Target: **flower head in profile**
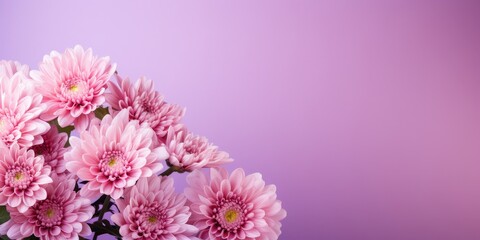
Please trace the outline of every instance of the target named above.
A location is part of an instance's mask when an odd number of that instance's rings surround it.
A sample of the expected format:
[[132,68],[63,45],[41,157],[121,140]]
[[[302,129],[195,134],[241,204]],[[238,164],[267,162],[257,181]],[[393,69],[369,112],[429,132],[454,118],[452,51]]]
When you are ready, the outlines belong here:
[[18,144],[14,143],[9,148],[4,145],[0,147],[1,156],[0,159],[0,205],[7,205],[12,208],[16,208],[20,212],[24,212],[38,201],[46,199],[45,185],[52,182],[52,180],[49,176],[52,169],[48,166],[44,166],[44,161],[42,156],[35,156],[33,150],[27,150],[27,148],[20,148]]
[[210,171],[210,179],[198,169],[187,176],[187,181],[189,186],[185,191],[186,196],[191,203],[190,207],[192,212],[191,222],[200,229],[199,238],[204,239],[220,240],[223,239],[244,239],[248,240],[261,239],[277,239],[281,232],[280,230],[281,226],[280,220],[286,217],[286,211],[281,207],[281,203],[277,198],[275,185],[266,185],[259,173],[257,173],[246,176],[242,169],[236,169],[230,175],[223,169],[212,168]]
[[0,226],[0,235],[6,234],[10,239],[19,239],[28,237],[33,234],[40,239],[60,240],[69,239],[79,239],[79,236],[85,237],[91,234],[91,230],[87,223],[92,217],[95,211],[91,204],[90,200],[82,197],[74,191],[75,185],[75,179],[65,175],[59,176],[52,174],[54,181],[46,186],[46,199],[37,202],[24,213],[18,211],[9,207],[7,209],[10,213],[10,220]]
[[2,75],[6,77],[7,78],[11,78],[14,74],[18,72],[22,72],[25,76],[29,76],[29,74],[30,70],[28,66],[20,63],[16,61],[14,61],[0,60],[0,75]]
[[107,103],[110,105],[113,110],[118,111],[125,109],[129,110],[130,119],[138,120],[142,123],[147,123],[155,132],[160,143],[164,142],[169,128],[172,127],[178,131],[181,127],[180,121],[185,113],[186,110],[177,105],[168,103],[164,101],[164,96],[155,91],[153,81],[145,78],[140,78],[133,85],[129,79],[122,79],[117,74],[117,85],[113,82],[108,82],[109,90],[105,95]]
[[161,240],[192,239],[199,229],[187,223],[191,214],[188,206],[186,206],[186,198],[181,194],[174,193],[173,179],[169,177],[165,177],[151,176],[152,177],[139,179],[136,185],[126,190],[123,199],[119,199],[115,201],[119,208],[120,212],[112,215],[113,222],[120,226],[120,233],[123,239],[157,239]]
[[48,131],[50,127],[47,122],[43,121],[39,117],[46,108],[46,104],[42,104],[42,95],[35,92],[34,84],[25,74],[26,68],[11,62],[4,62],[0,67],[0,136],[1,140],[4,144],[9,145],[16,142],[22,147],[29,147],[36,144],[41,144],[43,141],[41,135]]
[[32,148],[36,155],[42,155],[44,159],[46,165],[50,166],[52,168],[52,172],[59,174],[65,173],[66,169],[65,166],[64,155],[68,150],[70,148],[66,148],[65,145],[68,139],[68,135],[65,133],[59,133],[56,127],[52,127],[46,134],[42,135],[44,141],[42,144],[33,146]]
[[186,128],[176,131],[170,127],[165,144],[167,151],[170,155],[168,161],[169,164],[175,166],[184,171],[193,171],[193,170],[205,167],[216,167],[229,162],[233,161],[226,152],[220,151],[219,152],[218,147],[208,142],[208,140],[204,137],[195,135],[189,132]]
[[92,49],[84,50],[82,47],[77,45],[72,49],[67,49],[63,54],[53,51],[48,55],[44,56],[43,61],[40,65],[38,71],[35,70],[31,72],[32,78],[40,83],[38,90],[44,97],[43,101],[47,104],[48,109],[41,117],[47,120],[51,120],[58,116],[58,124],[63,127],[74,124],[75,128],[81,131],[87,127],[89,122],[94,116],[94,110],[99,106],[104,103],[105,99],[103,95],[107,87],[107,83],[115,71],[115,64],[109,64],[109,57],[98,58],[92,54]]
[[168,156],[164,148],[160,147],[153,148],[152,144],[155,134],[152,129],[145,124],[139,124],[137,120],[129,121],[128,110],[123,110],[114,117],[110,115],[106,115],[99,124],[92,122],[88,131],[81,132],[80,138],[76,137],[71,137],[70,142],[73,149],[65,154],[66,166],[67,170],[76,175],[81,179],[89,182],[81,188],[81,194],[92,199],[99,197],[102,194],[110,195],[113,199],[117,199],[122,196],[123,190],[127,187],[133,186],[140,177],[148,177],[155,173],[158,173],[163,167],[162,163]]

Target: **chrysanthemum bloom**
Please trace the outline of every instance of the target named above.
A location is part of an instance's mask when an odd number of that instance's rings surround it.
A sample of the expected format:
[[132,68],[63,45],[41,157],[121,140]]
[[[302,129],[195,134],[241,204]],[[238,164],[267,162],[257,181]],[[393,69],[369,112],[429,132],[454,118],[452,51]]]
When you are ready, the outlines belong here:
[[4,75],[5,77],[10,78],[16,73],[18,72],[22,72],[25,76],[29,76],[30,69],[29,68],[27,65],[24,65],[16,61],[12,61],[0,60],[0,75]]
[[127,189],[123,199],[119,199],[115,201],[120,211],[112,216],[112,221],[120,227],[120,233],[124,239],[158,239],[162,240],[191,239],[197,233],[198,229],[187,222],[191,214],[188,206],[185,206],[186,198],[181,194],[174,193],[173,179],[169,177],[164,177],[152,176],[148,178],[140,178],[135,186]]
[[208,142],[207,138],[189,133],[187,129],[183,128],[176,132],[173,128],[169,128],[165,145],[168,153],[170,155],[168,160],[169,164],[177,167],[184,171],[192,171],[204,167],[216,167],[229,162],[233,161],[226,152],[220,151],[219,152],[218,147]]
[[120,78],[117,74],[117,85],[113,82],[108,82],[109,90],[105,95],[106,100],[113,110],[118,111],[124,109],[129,109],[130,119],[138,120],[142,123],[146,122],[155,132],[160,143],[164,143],[167,134],[167,130],[172,127],[178,131],[181,127],[180,121],[185,113],[185,109],[177,105],[168,103],[164,101],[164,96],[155,91],[153,81],[145,78],[140,78],[132,85],[128,78],[124,79]]
[[105,99],[103,95],[107,87],[107,83],[115,71],[116,64],[109,64],[109,57],[98,58],[92,55],[92,50],[87,48],[86,52],[82,47],[77,45],[72,49],[67,49],[63,54],[53,51],[48,55],[44,56],[43,61],[39,67],[39,71],[31,71],[31,77],[42,84],[37,90],[44,96],[43,101],[47,104],[48,109],[41,117],[47,120],[51,120],[58,116],[58,124],[63,127],[74,124],[75,128],[81,131],[87,127],[89,122],[94,116],[94,110],[99,106],[104,103]]
[[242,169],[236,169],[230,175],[223,169],[212,168],[210,171],[210,179],[199,170],[193,172],[187,176],[187,181],[190,185],[185,191],[186,196],[191,203],[190,207],[192,212],[191,220],[200,230],[199,237],[202,239],[218,240],[223,239],[243,239],[252,240],[256,239],[269,240],[273,240],[277,239],[281,232],[280,230],[281,226],[280,220],[286,217],[286,211],[281,207],[281,203],[277,198],[275,185],[265,185],[261,175],[257,173],[246,176]]
[[81,133],[80,138],[76,137],[71,137],[70,142],[73,149],[65,154],[66,166],[67,170],[76,175],[81,179],[89,182],[81,188],[81,192],[82,196],[87,196],[93,200],[103,194],[110,195],[112,198],[117,199],[122,196],[124,188],[133,186],[140,177],[148,177],[155,173],[158,173],[163,167],[161,162],[166,159],[168,155],[163,147],[158,147],[151,149],[155,134],[151,128],[146,124],[140,124],[135,120],[129,121],[128,110],[122,110],[113,119],[111,115],[106,115],[102,120],[100,124],[91,124],[89,130]]
[[68,135],[65,133],[59,133],[56,127],[52,127],[46,134],[42,135],[44,141],[42,144],[33,146],[32,148],[36,155],[42,155],[44,159],[46,165],[50,166],[52,168],[52,172],[59,174],[65,173],[66,169],[65,166],[64,155],[68,150],[70,148],[66,148],[65,145],[68,139]]
[[0,226],[0,235],[6,234],[10,239],[18,239],[28,237],[33,234],[40,239],[58,240],[71,239],[79,239],[79,236],[85,237],[91,234],[91,230],[87,223],[92,217],[95,211],[91,204],[90,200],[82,197],[74,191],[75,184],[75,180],[65,175],[59,176],[52,174],[54,182],[46,187],[47,199],[38,202],[24,213],[21,213],[11,208],[6,208],[10,213],[11,219],[7,222]]
[[[40,114],[46,109],[46,105],[41,103],[43,97],[38,93],[36,93],[32,81],[25,75],[23,71],[11,72],[19,69],[10,69],[10,65],[1,67],[0,78],[0,133],[1,141],[7,145],[17,142],[22,147],[29,147],[35,144],[41,144],[43,141],[41,135],[48,131],[50,127],[47,123],[39,118]],[[11,77],[9,75],[13,73]]]
[[44,200],[46,197],[45,185],[52,182],[52,180],[49,176],[52,169],[48,166],[44,166],[44,161],[42,156],[35,156],[33,150],[27,150],[27,148],[20,148],[15,142],[9,148],[2,144],[0,148],[1,155],[0,160],[0,205],[7,205],[13,208],[17,208],[19,212],[25,212],[28,208],[32,206],[39,200]]

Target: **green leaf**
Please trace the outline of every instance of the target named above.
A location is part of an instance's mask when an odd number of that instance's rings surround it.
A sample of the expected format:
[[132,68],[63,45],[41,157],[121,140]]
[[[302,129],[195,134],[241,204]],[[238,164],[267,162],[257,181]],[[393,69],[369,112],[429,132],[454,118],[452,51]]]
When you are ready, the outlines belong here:
[[[9,220],[10,219],[10,215],[5,206],[0,206],[0,224],[2,224]],[[24,240],[37,240],[40,238],[38,238],[33,235],[29,236],[31,237],[24,238]],[[6,236],[0,236],[0,239],[3,240],[11,240]]]
[[100,120],[104,118],[103,117],[109,114],[109,112],[108,107],[98,107],[94,112],[96,117],[100,119]]
[[2,224],[10,219],[10,217],[9,213],[6,208],[5,206],[0,206],[0,224]]
[[92,232],[94,232],[96,236],[100,236],[101,235],[106,234],[114,236],[118,238],[122,236],[120,235],[119,231],[119,227],[115,225],[112,225],[109,223],[105,225],[105,221],[109,222],[106,220],[104,220],[104,221],[92,223],[88,223],[91,228]]
[[[2,224],[10,219],[10,216],[5,206],[0,206],[0,224]],[[0,239],[3,240],[8,240],[10,239],[6,236],[0,236]]]
[[[61,132],[67,133],[69,139],[71,133],[74,129],[74,126],[71,126],[61,127],[58,122],[58,121],[57,117],[56,119],[49,121],[49,124],[56,127],[58,131],[58,132],[63,133]],[[69,141],[67,140],[65,147],[69,147],[70,145]]]
[[29,236],[31,237],[24,238],[24,240],[39,240],[39,238],[38,238],[33,235]]

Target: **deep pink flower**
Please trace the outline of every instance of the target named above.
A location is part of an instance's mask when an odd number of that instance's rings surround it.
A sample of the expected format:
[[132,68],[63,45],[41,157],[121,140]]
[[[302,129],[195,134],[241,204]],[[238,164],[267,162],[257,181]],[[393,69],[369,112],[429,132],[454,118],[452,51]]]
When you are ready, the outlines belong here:
[[127,189],[123,199],[118,199],[115,201],[121,212],[112,215],[112,221],[120,226],[120,233],[123,239],[157,239],[161,240],[192,239],[199,229],[187,223],[191,214],[188,206],[185,206],[186,198],[181,194],[174,193],[173,179],[169,177],[164,177],[152,176],[148,178],[140,178],[135,186]]
[[33,83],[25,74],[26,70],[22,67],[10,62],[4,62],[0,67],[0,133],[1,141],[7,145],[17,142],[22,147],[29,147],[35,144],[39,144],[43,142],[41,135],[48,131],[50,127],[47,123],[39,118],[40,114],[46,109],[46,105],[41,103],[43,97],[35,91]]
[[44,166],[44,161],[42,156],[35,156],[33,150],[27,150],[27,148],[20,148],[15,142],[9,148],[2,144],[0,148],[1,155],[0,160],[0,205],[7,205],[13,208],[17,208],[19,212],[25,212],[28,208],[32,206],[39,200],[44,200],[47,196],[44,188],[46,184],[51,183],[52,180],[49,176],[52,169],[48,166]]
[[169,164],[178,167],[182,170],[187,171],[193,171],[193,170],[205,167],[216,167],[229,162],[233,161],[226,152],[220,151],[219,152],[218,147],[208,142],[208,141],[205,137],[199,136],[189,133],[187,129],[183,128],[176,132],[173,128],[169,128],[165,145],[168,153],[170,155],[168,160]]
[[187,181],[189,186],[185,191],[186,196],[191,203],[190,207],[192,212],[191,221],[200,229],[199,238],[204,239],[218,240],[225,239],[231,240],[238,239],[255,240],[253,239],[272,240],[278,239],[280,232],[281,225],[280,220],[286,217],[286,211],[281,207],[281,203],[277,198],[275,185],[265,185],[261,175],[257,173],[246,176],[242,168],[234,170],[230,176],[224,169],[211,168],[210,172],[210,179],[198,169],[187,176]]
[[70,148],[66,148],[65,145],[68,139],[68,135],[65,133],[59,133],[56,127],[54,125],[46,134],[42,135],[44,141],[42,144],[33,146],[32,148],[36,155],[42,155],[44,159],[46,165],[50,166],[52,168],[52,172],[59,174],[65,173],[66,169],[65,166],[64,155],[68,150]]
[[128,78],[124,79],[120,78],[117,74],[117,85],[113,82],[108,82],[109,90],[105,95],[106,100],[113,110],[118,111],[125,109],[129,109],[130,119],[138,120],[142,123],[146,122],[155,132],[160,143],[164,143],[168,130],[170,126],[177,130],[181,129],[180,121],[185,113],[185,109],[177,105],[171,104],[164,101],[164,96],[155,91],[153,81],[142,77],[139,79],[132,85]]
[[90,200],[82,197],[74,191],[75,183],[74,179],[65,175],[59,176],[52,174],[54,181],[52,184],[47,184],[46,191],[47,198],[41,201],[37,201],[35,205],[29,208],[25,213],[21,213],[9,207],[7,209],[10,213],[11,219],[0,226],[0,235],[6,234],[10,239],[18,239],[28,237],[33,234],[40,239],[60,240],[69,239],[79,239],[79,236],[85,237],[91,234],[91,230],[87,223],[92,217],[95,211],[91,204]]
[[63,127],[74,124],[75,128],[81,131],[87,127],[89,122],[94,116],[94,110],[99,106],[104,103],[105,99],[103,95],[107,87],[107,82],[114,73],[116,66],[115,64],[109,64],[109,57],[98,58],[92,55],[92,50],[87,48],[86,52],[82,47],[77,45],[72,49],[67,49],[63,55],[53,50],[49,55],[45,55],[42,62],[39,67],[39,71],[34,70],[31,73],[32,78],[42,84],[37,89],[44,97],[43,101],[47,104],[48,109],[41,117],[47,120],[51,120],[58,116],[58,124]]
[[135,120],[129,121],[128,110],[122,110],[113,119],[111,115],[106,115],[103,119],[100,124],[92,123],[89,130],[81,133],[80,137],[71,137],[70,142],[73,149],[65,154],[66,166],[67,170],[76,175],[81,179],[89,182],[81,188],[81,194],[92,199],[99,197],[102,194],[110,195],[113,199],[117,199],[122,196],[124,188],[133,186],[140,177],[148,177],[160,171],[163,168],[162,161],[166,159],[168,155],[163,147],[158,147],[151,149],[155,134],[152,129],[145,124],[140,124]]

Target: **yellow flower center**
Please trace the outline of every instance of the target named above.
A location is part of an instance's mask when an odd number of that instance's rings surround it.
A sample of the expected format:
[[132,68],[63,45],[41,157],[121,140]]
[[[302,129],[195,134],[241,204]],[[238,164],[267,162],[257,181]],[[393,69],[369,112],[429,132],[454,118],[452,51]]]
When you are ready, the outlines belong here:
[[109,166],[112,167],[116,165],[117,164],[117,160],[115,158],[111,158],[108,163]]
[[48,210],[47,208],[46,215],[48,218],[52,218],[54,216],[55,212],[52,208],[49,208]]
[[23,179],[24,176],[23,175],[21,172],[16,172],[14,177],[16,181],[17,180],[18,181]]
[[69,90],[73,92],[78,92],[79,88],[77,85],[73,85],[71,86],[70,86]]
[[225,215],[225,219],[228,223],[232,223],[237,219],[238,215],[237,211],[233,210],[230,210],[226,211]]
[[150,223],[156,223],[157,222],[157,218],[154,216],[150,216],[147,221]]

